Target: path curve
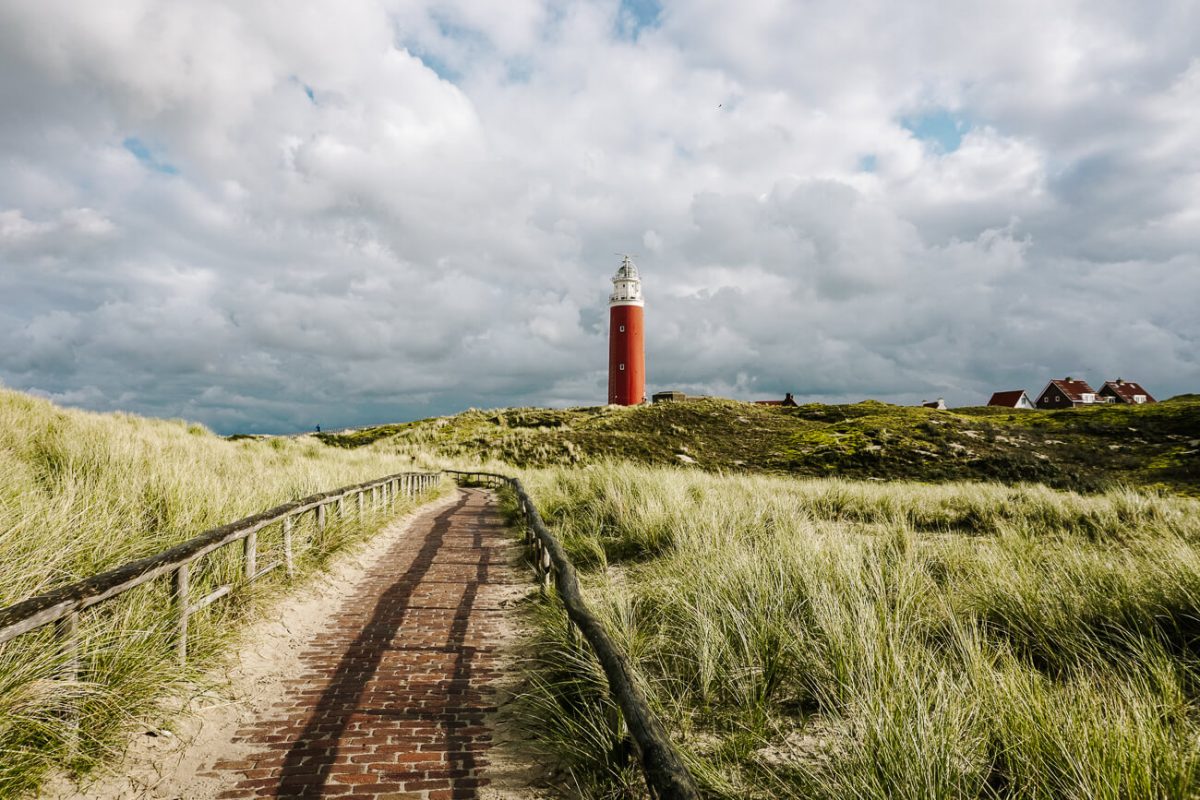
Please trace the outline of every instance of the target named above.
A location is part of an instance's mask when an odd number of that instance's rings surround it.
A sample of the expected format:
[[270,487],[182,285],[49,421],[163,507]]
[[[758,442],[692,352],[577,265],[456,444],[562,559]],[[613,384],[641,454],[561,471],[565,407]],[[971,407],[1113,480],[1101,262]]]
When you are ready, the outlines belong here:
[[439,800],[484,797],[492,737],[488,721],[495,709],[495,685],[500,674],[499,646],[506,614],[499,600],[527,582],[515,566],[518,545],[507,531],[493,494],[467,489],[450,506],[418,515],[408,534],[395,542],[301,655],[307,672],[285,683],[289,690],[269,715],[238,732],[234,740],[254,748],[248,755],[216,762],[210,775],[228,787],[218,797],[231,799],[263,797]]

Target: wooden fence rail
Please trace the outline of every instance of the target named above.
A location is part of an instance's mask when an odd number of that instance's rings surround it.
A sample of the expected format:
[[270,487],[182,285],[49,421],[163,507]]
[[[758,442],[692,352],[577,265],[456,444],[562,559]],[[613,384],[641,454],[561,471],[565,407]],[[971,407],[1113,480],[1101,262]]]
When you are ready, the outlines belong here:
[[[327,507],[335,504],[339,517],[345,514],[345,497],[356,497],[359,517],[364,514],[364,495],[368,495],[372,510],[393,509],[397,495],[416,496],[440,481],[440,473],[402,473],[308,497],[211,529],[182,544],[0,610],[0,644],[54,622],[67,665],[66,679],[76,679],[80,663],[78,627],[81,612],[161,576],[171,574],[176,631],[175,644],[181,664],[187,661],[188,617],[231,592],[233,584],[224,584],[200,599],[192,600],[190,586],[192,566],[201,558],[231,543],[242,541],[244,578],[251,583],[282,565],[290,577],[294,573],[293,530],[295,519],[306,512],[314,512],[318,532],[326,527]],[[258,565],[257,533],[273,523],[282,523],[283,558],[262,566]]]
[[625,719],[652,796],[661,800],[696,800],[701,797],[693,779],[637,683],[628,657],[612,639],[601,622],[586,606],[572,565],[561,545],[545,525],[519,479],[493,473],[446,470],[461,482],[510,488],[515,494],[526,523],[526,541],[538,581],[545,587],[555,586],[569,618],[592,648],[607,678],[610,693]]
[[[398,495],[416,496],[439,482],[442,473],[402,473],[294,501],[210,530],[182,544],[0,610],[0,644],[53,622],[65,659],[64,678],[77,680],[81,662],[78,631],[81,612],[156,578],[171,574],[176,630],[175,644],[181,664],[187,661],[188,616],[230,593],[233,587],[228,583],[194,601],[190,593],[191,566],[199,559],[231,543],[242,541],[244,580],[251,582],[282,566],[290,577],[294,570],[293,533],[296,517],[312,511],[318,532],[326,527],[327,507],[334,505],[339,518],[346,513],[345,498],[354,497],[356,514],[361,518],[368,502],[372,510],[393,509]],[[651,794],[660,800],[697,800],[700,792],[635,680],[631,663],[583,600],[574,569],[561,545],[546,527],[519,479],[492,473],[445,470],[460,481],[511,488],[515,494],[526,523],[526,541],[539,582],[545,587],[555,586],[569,618],[591,646],[606,675],[610,691],[627,724]],[[274,523],[281,523],[283,559],[258,566],[257,532]]]

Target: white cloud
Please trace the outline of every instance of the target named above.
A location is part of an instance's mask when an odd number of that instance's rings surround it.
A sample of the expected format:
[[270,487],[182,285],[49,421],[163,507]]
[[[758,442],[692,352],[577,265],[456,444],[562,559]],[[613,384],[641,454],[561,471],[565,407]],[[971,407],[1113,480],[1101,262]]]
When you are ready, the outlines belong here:
[[[1200,378],[1194,298],[1199,296],[1200,80],[1194,3],[1162,1],[1149,6],[974,2],[934,10],[890,4],[665,3],[657,24],[632,33],[615,0],[562,4],[349,0],[335,4],[201,4],[130,0],[93,4],[0,2],[0,337],[0,380],[81,405],[198,418],[221,429],[328,426],[508,403],[594,403],[603,399],[606,297],[617,251],[638,251],[646,283],[651,387],[752,396],[791,390],[804,397],[971,400],[1068,371],[1139,379],[1159,395],[1194,389]],[[961,139],[950,150],[919,141],[904,120],[930,112],[958,122]]]

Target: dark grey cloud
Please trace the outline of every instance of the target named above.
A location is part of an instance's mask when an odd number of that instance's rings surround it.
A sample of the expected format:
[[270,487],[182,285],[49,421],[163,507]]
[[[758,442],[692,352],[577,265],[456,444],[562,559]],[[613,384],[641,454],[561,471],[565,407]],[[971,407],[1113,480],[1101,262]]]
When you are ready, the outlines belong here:
[[939,10],[878,5],[667,2],[640,10],[613,2],[493,4],[366,0],[295,7],[115,1],[102,4],[0,2],[0,381],[75,405],[199,419],[223,431],[292,429],[400,419],[482,405],[599,403],[604,396],[606,294],[617,251],[637,252],[646,284],[650,386],[751,398],[791,391],[809,399],[980,402],[995,388],[1038,388],[1051,374],[1136,378],[1161,396],[1197,389],[1200,277],[1200,21],[1194,2],[961,4]]

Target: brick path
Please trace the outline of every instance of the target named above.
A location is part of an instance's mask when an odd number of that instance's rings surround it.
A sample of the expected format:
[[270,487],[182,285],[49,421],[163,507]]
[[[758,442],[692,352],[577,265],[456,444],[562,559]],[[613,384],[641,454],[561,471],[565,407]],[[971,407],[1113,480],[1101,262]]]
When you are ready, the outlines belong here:
[[517,544],[505,529],[493,496],[479,490],[462,490],[455,504],[439,512],[425,512],[377,565],[332,620],[332,628],[317,636],[302,655],[309,671],[290,682],[288,696],[274,705],[279,715],[240,732],[235,740],[250,743],[259,749],[237,761],[219,761],[213,769],[228,780],[221,798],[279,797],[296,798],[475,798],[486,783],[487,752],[491,742],[486,717],[495,710],[490,687],[498,673],[497,639],[503,612],[497,602],[511,584],[527,582],[511,565]]

